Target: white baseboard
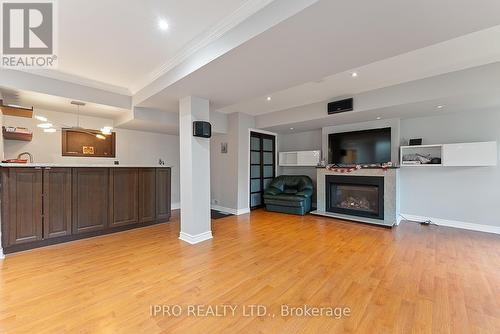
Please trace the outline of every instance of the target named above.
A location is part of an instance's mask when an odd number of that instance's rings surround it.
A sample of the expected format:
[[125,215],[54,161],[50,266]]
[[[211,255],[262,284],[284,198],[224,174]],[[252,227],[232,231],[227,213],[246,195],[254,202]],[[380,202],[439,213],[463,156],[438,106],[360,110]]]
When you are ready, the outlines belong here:
[[236,209],[224,207],[217,205],[212,204],[211,207],[211,209],[218,211],[229,213],[235,215],[239,215],[246,214],[250,212],[250,210],[249,208],[241,209]]
[[180,233],[179,239],[186,242],[190,244],[196,244],[213,238],[211,230],[206,232],[195,235],[191,235],[187,233],[181,232]]
[[176,203],[171,203],[171,210],[175,210],[180,209],[180,202]]
[[238,209],[236,215],[241,215],[250,213],[250,208],[246,208],[242,209]]
[[496,226],[488,225],[484,225],[472,223],[443,219],[430,217],[426,217],[407,214],[400,214],[402,216],[410,221],[419,223],[424,222],[429,220],[433,223],[439,226],[443,226],[456,228],[476,231],[489,233],[500,234],[500,227]]
[[0,248],[0,260],[4,259],[5,257],[4,252],[3,254],[3,250],[4,249]]

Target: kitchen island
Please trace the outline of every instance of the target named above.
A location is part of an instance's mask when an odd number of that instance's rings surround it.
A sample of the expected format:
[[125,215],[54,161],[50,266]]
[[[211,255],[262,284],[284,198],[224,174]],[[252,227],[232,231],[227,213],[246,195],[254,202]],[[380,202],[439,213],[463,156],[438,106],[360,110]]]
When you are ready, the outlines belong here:
[[2,246],[5,253],[9,253],[59,243],[106,234],[169,221],[171,213],[171,168],[162,166],[65,164],[0,164],[1,176],[1,192]]

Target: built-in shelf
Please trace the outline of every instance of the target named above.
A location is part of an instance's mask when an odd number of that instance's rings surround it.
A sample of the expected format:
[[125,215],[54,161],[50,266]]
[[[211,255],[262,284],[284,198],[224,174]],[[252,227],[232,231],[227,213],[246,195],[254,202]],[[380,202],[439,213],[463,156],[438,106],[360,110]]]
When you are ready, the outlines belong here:
[[0,111],[1,111],[3,115],[20,117],[31,118],[32,118],[33,112],[33,107],[29,108],[25,108],[17,106],[7,105],[3,105],[3,100],[0,100]]
[[32,141],[33,134],[32,133],[28,133],[12,132],[6,131],[5,127],[2,127],[2,131],[3,137],[5,140],[9,140],[26,141]]
[[298,167],[300,166],[304,167],[311,166],[317,166],[320,160],[321,155],[321,151],[316,150],[314,151],[301,151],[283,152],[279,152],[279,166],[288,167],[294,166]]
[[[497,155],[497,141],[490,142],[461,143],[445,144],[426,145],[410,146],[401,146],[400,151],[400,163],[401,167],[467,167],[490,166],[496,166],[498,158]],[[430,158],[436,158],[440,159],[440,163],[434,164],[430,163],[414,164],[408,164],[404,161],[413,155],[418,155]]]

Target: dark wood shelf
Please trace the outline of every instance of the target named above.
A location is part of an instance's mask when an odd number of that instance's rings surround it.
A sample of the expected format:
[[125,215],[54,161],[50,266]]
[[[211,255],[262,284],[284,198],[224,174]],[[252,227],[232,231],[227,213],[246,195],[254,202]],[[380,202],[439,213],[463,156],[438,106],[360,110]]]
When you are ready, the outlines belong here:
[[29,108],[25,108],[6,105],[3,104],[3,100],[0,100],[0,111],[1,111],[3,115],[21,117],[32,118],[33,112],[33,107]]
[[13,132],[9,132],[5,130],[5,127],[2,127],[3,138],[6,140],[10,140],[25,141],[29,142],[32,141],[33,134]]

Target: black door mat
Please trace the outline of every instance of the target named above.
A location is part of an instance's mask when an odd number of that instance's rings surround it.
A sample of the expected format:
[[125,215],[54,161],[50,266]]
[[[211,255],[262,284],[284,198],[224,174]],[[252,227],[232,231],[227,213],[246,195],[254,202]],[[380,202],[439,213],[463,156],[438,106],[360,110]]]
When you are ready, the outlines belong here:
[[222,212],[214,210],[211,210],[211,218],[214,219],[218,219],[228,217],[233,215],[231,214]]

